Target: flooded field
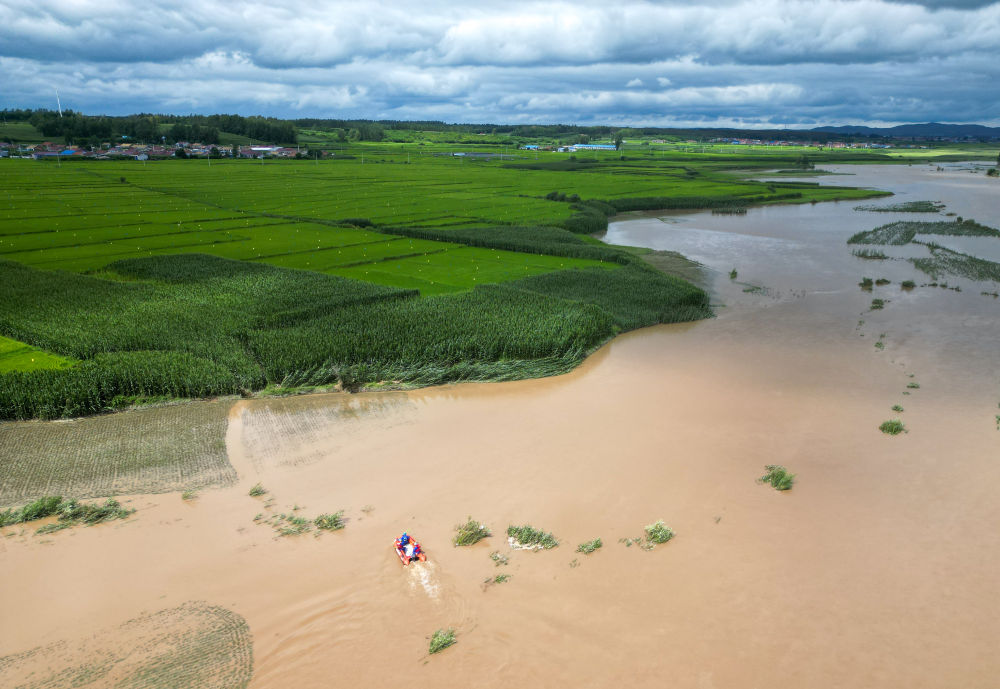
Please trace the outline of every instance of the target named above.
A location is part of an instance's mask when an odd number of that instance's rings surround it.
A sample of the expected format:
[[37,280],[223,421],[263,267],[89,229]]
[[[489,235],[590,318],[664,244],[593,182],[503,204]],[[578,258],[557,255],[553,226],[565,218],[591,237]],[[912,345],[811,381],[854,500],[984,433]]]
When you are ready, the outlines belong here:
[[[1000,672],[1000,587],[1000,451],[999,301],[996,284],[949,277],[942,288],[906,260],[926,252],[924,246],[883,247],[897,261],[855,258],[847,237],[895,220],[950,220],[943,215],[862,212],[842,203],[758,208],[740,216],[668,212],[627,218],[609,227],[607,242],[678,251],[706,266],[718,318],[697,323],[649,328],[615,339],[568,376],[511,383],[449,386],[408,392],[317,395],[229,404],[224,446],[237,479],[218,469],[222,485],[183,499],[179,492],[123,497],[137,512],[125,521],[40,536],[19,527],[3,529],[0,553],[9,585],[1,588],[0,686],[171,686],[177,675],[143,673],[143,667],[206,667],[198,686],[343,686],[386,687],[409,681],[440,687],[562,686],[603,687],[993,687]],[[1000,227],[1000,184],[961,168],[865,166],[820,182],[879,187],[898,194],[875,203],[940,200],[949,212]],[[344,509],[344,530],[281,536],[272,524],[281,513],[309,519]],[[555,534],[561,546],[542,552],[513,551],[504,538],[507,525],[527,523]],[[404,529],[421,540],[430,561],[403,569],[390,545]],[[451,547],[455,525],[471,517],[490,527],[495,535],[468,548]],[[677,537],[649,551],[622,543],[662,518]],[[939,244],[990,259],[1000,239],[934,237]],[[782,464],[797,475],[793,490],[781,493],[756,482],[767,464]],[[189,618],[193,637],[210,639],[221,661],[211,666],[179,631]],[[429,657],[428,638],[441,628],[455,628],[457,645]],[[0,452],[30,443],[22,426],[0,428]],[[898,417],[908,432],[891,438],[877,426]],[[591,555],[575,552],[578,544],[600,537],[604,546]],[[214,433],[215,407],[205,403],[205,432]],[[247,677],[246,628],[252,636],[252,680]],[[52,443],[87,445],[93,439],[81,434]],[[890,281],[863,291],[862,277]],[[170,638],[151,627],[161,618]],[[267,493],[247,495],[258,482]]]

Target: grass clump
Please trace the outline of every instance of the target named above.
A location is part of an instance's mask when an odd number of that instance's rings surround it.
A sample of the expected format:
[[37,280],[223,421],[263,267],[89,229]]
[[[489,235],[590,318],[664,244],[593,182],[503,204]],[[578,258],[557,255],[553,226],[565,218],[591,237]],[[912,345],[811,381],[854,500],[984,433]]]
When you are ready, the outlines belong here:
[[915,281],[911,280],[905,280],[900,283],[901,289],[912,289],[916,287]]
[[558,540],[551,533],[538,530],[529,525],[519,526],[510,525],[507,530],[508,541],[513,548],[518,549],[549,549],[559,546]]
[[456,526],[456,535],[453,542],[455,546],[470,546],[492,535],[487,526],[474,520],[470,516],[465,524]]
[[346,523],[343,517],[343,510],[330,514],[322,514],[315,518],[313,522],[317,529],[331,531],[343,529]]
[[596,538],[592,540],[578,545],[576,552],[580,552],[586,554],[591,554],[603,546],[601,538]]
[[499,574],[492,578],[492,583],[497,584],[508,582],[512,575],[507,574]]
[[918,389],[920,388],[920,384],[916,382],[910,382],[905,386],[909,389]]
[[878,250],[868,249],[857,249],[852,252],[854,256],[862,259],[881,260],[885,260],[890,257],[883,252]]
[[65,500],[60,496],[50,496],[41,498],[18,509],[10,509],[0,512],[0,527],[37,520],[54,515],[58,515],[59,523],[40,528],[39,533],[49,533],[81,523],[89,525],[125,518],[134,513],[134,509],[123,508],[119,502],[113,498],[109,498],[102,504],[81,503],[74,499]]
[[897,419],[892,420],[888,420],[882,423],[879,427],[880,431],[886,434],[893,435],[897,435],[906,431],[905,427],[902,421]]
[[645,530],[646,538],[649,543],[656,544],[666,543],[674,537],[675,533],[671,528],[667,527],[663,521],[659,520],[653,524],[645,526]]
[[628,537],[619,539],[627,548],[636,545],[641,549],[647,551],[653,550],[657,544],[666,543],[675,536],[675,532],[661,520],[644,527],[644,535],[636,537]]
[[248,495],[253,497],[257,497],[265,495],[268,491],[263,487],[261,483],[257,483],[249,491]]
[[62,496],[47,496],[34,501],[18,509],[8,509],[0,513],[0,527],[8,526],[41,519],[57,513],[62,503]]
[[737,270],[735,268],[730,271],[729,276],[731,280],[735,280],[737,278],[738,274]]
[[193,500],[197,498],[197,492],[193,490],[189,490],[183,492],[181,496],[183,500],[188,501]]
[[429,649],[430,654],[435,654],[455,644],[456,642],[455,633],[454,629],[449,628],[448,630],[439,629],[434,632],[430,640]]
[[868,291],[872,290],[874,282],[871,278],[867,277],[863,277],[859,285],[863,290],[868,290]]
[[883,309],[885,304],[885,300],[876,298],[872,300],[870,308],[872,310],[876,310]]
[[896,412],[902,412],[905,410],[904,409],[901,405],[897,404],[891,408],[891,409]]
[[881,286],[892,283],[891,282],[891,281],[887,279],[883,278],[875,279],[875,283],[877,286]]
[[794,483],[795,475],[788,472],[785,467],[778,465],[766,465],[766,472],[757,482],[770,484],[775,489],[779,491],[786,491],[791,489]]

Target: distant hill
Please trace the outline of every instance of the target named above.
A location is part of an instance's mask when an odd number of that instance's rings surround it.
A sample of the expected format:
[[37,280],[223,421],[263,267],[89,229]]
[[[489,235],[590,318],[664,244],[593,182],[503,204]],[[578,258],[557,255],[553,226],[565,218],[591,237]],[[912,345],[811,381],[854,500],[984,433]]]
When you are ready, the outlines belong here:
[[990,127],[974,124],[958,124],[926,123],[900,125],[892,127],[870,127],[858,125],[816,127],[808,131],[829,133],[843,135],[877,136],[884,137],[936,137],[961,138],[965,137],[982,138],[1000,138],[1000,127]]

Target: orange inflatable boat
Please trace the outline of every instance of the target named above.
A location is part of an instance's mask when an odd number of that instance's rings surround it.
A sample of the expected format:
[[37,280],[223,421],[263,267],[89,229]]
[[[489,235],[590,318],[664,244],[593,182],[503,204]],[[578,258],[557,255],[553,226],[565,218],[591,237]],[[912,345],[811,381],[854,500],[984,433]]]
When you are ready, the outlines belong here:
[[394,545],[395,551],[405,567],[412,561],[426,561],[426,555],[422,550],[421,546],[416,540],[405,533],[394,541]]

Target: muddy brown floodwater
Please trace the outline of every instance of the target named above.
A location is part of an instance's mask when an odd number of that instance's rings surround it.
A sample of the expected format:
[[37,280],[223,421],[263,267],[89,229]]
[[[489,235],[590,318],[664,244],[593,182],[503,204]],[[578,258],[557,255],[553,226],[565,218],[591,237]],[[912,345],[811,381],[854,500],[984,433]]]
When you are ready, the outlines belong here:
[[[931,281],[904,260],[866,261],[853,257],[846,237],[892,220],[945,217],[855,211],[853,202],[753,209],[744,216],[675,213],[639,216],[611,224],[607,241],[679,251],[708,266],[718,317],[709,321],[644,329],[615,339],[568,376],[522,382],[449,386],[402,393],[335,394],[237,402],[230,411],[226,443],[239,483],[183,501],[178,493],[129,497],[137,513],[127,521],[41,536],[10,534],[0,542],[5,584],[0,590],[0,657],[65,640],[70,644],[138,618],[198,601],[242,615],[253,636],[253,687],[387,687],[409,682],[436,687],[896,687],[996,687],[1000,676],[1000,457],[998,356],[1000,300],[980,294],[997,286],[949,277],[962,291],[930,287],[901,290],[900,280]],[[940,172],[926,166],[839,168],[856,176],[821,178],[820,182],[874,186],[898,192],[880,205],[921,199],[946,202],[948,211],[1000,227],[1000,185],[957,165]],[[349,521],[343,531],[278,538],[265,519],[294,509],[309,517],[343,508]],[[512,552],[502,536],[508,524],[526,523],[554,532],[562,545],[545,552]],[[404,529],[419,537],[430,557],[427,565],[402,568],[390,545]],[[678,533],[651,552],[621,543],[660,518]],[[452,548],[453,527],[471,515],[496,534],[471,548]],[[798,475],[794,489],[783,494],[755,482],[767,464],[782,464]],[[455,627],[458,644],[439,655],[426,655],[432,631]],[[880,422],[899,417],[909,432],[893,438],[878,432]],[[600,536],[604,546],[591,556],[573,552],[577,544]],[[893,281],[868,293],[857,287],[863,275]],[[16,668],[8,667],[3,686],[32,685]],[[894,257],[918,254],[919,246],[887,248]],[[270,493],[256,499],[246,494],[259,481]],[[942,237],[940,243],[969,251],[960,238]],[[494,565],[492,550],[509,556],[509,565]],[[503,584],[483,583],[501,572],[512,576]],[[873,296],[886,300],[885,309],[869,311]]]

